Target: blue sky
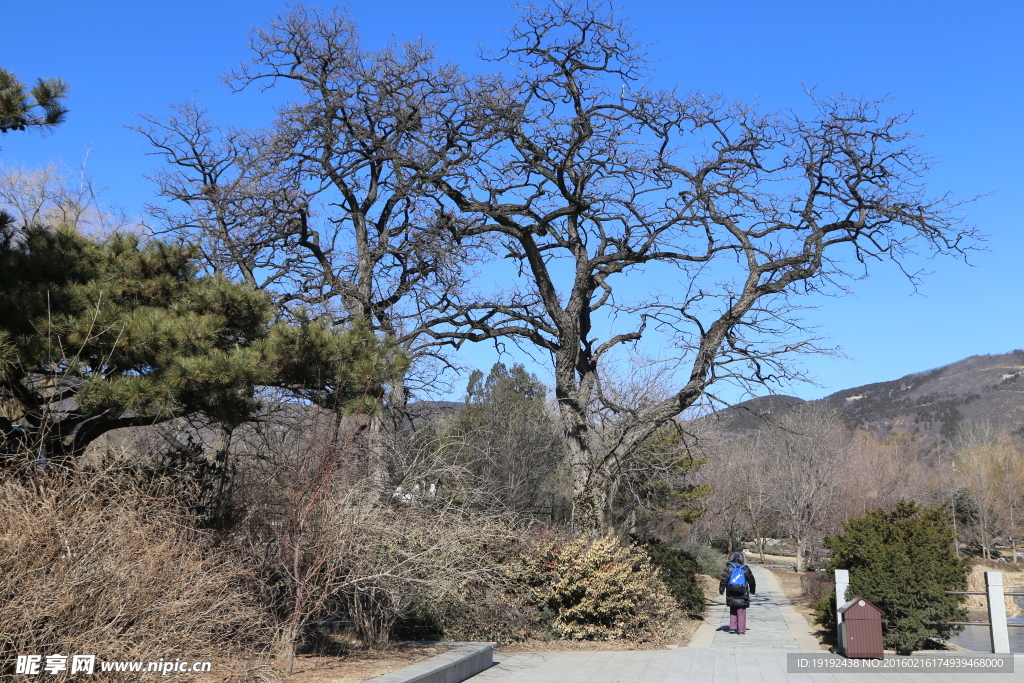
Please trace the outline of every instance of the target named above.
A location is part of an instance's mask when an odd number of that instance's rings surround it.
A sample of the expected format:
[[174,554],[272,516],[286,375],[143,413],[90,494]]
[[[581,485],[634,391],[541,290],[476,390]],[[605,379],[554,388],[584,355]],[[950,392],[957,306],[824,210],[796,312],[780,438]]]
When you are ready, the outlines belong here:
[[[932,191],[948,190],[959,198],[987,195],[967,207],[964,218],[989,236],[986,252],[972,255],[973,267],[950,259],[918,260],[910,265],[930,271],[917,294],[894,268],[878,267],[869,279],[856,283],[856,296],[823,300],[821,308],[806,315],[849,359],[805,358],[805,368],[822,385],[795,387],[792,392],[810,399],[856,385],[894,378],[977,354],[1006,352],[1024,346],[1020,303],[1024,284],[1024,235],[1019,204],[1024,196],[1024,3],[1006,0],[973,2],[898,0],[845,3],[792,1],[627,2],[620,7],[656,62],[655,84],[724,94],[728,99],[757,100],[766,109],[803,105],[805,84],[824,94],[892,96],[891,110],[917,112],[910,128],[922,136],[917,145],[938,162],[928,179]],[[34,166],[57,160],[76,167],[88,151],[90,173],[107,191],[103,198],[133,214],[154,197],[151,184],[142,177],[156,168],[141,137],[125,127],[138,123],[135,113],[160,115],[165,106],[193,98],[208,107],[217,121],[242,127],[268,123],[273,99],[255,92],[232,96],[219,78],[246,56],[246,32],[286,9],[284,3],[257,0],[122,2],[118,1],[25,3],[0,0],[4,26],[0,63],[27,81],[39,76],[59,76],[72,84],[69,121],[47,137],[18,132],[0,137],[0,161],[11,166]],[[437,45],[439,56],[477,70],[478,44],[501,45],[500,30],[510,25],[516,12],[505,2],[357,0],[349,5],[367,44],[374,48],[392,37],[405,40],[421,37]],[[495,356],[479,348],[465,359],[472,365],[489,366]]]

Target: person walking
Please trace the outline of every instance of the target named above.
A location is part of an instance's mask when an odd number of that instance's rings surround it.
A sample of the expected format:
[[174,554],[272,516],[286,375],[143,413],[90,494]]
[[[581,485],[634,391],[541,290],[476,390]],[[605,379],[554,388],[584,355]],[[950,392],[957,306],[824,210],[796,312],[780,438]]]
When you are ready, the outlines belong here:
[[726,601],[730,611],[730,631],[741,635],[746,632],[746,611],[749,606],[749,598],[751,594],[756,594],[756,583],[751,570],[744,562],[742,552],[736,551],[731,554],[720,579],[719,594],[726,594]]

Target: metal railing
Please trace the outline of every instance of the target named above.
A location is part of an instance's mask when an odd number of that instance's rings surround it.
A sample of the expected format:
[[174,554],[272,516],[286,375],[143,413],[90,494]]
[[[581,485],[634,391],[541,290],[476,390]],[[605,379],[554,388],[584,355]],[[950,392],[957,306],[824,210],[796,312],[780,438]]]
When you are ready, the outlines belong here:
[[[1008,627],[1024,627],[1024,623],[1009,623],[1006,614],[1005,597],[1024,597],[1024,593],[1014,592],[1004,592],[1002,572],[985,572],[986,591],[943,591],[948,595],[983,595],[987,597],[988,621],[924,622],[930,625],[969,625],[988,626],[990,630],[992,653],[1001,654],[1010,654]],[[849,584],[849,570],[836,570],[836,609],[844,603],[846,590]],[[837,623],[841,622],[842,616],[837,610]]]
[[[935,625],[969,625],[992,626],[992,621],[948,621],[946,622],[925,622],[926,624]],[[943,591],[948,595],[988,595],[988,591]],[[1024,593],[1016,593],[1004,592],[1003,597],[1024,597]],[[1007,621],[1006,627],[1024,627],[1024,623],[1011,623]]]

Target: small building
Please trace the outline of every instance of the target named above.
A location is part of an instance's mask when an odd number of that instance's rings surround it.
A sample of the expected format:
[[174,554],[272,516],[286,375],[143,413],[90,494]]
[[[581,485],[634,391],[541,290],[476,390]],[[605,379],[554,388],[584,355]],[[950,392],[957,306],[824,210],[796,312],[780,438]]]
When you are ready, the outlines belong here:
[[846,602],[837,610],[842,616],[838,637],[840,644],[847,658],[884,658],[882,619],[884,612],[862,597],[858,596]]

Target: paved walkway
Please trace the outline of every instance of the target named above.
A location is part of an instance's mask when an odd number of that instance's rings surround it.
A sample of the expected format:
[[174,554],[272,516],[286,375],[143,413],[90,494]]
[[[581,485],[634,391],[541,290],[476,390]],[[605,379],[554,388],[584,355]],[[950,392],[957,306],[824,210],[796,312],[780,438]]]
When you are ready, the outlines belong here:
[[469,679],[473,683],[795,683],[988,683],[1024,683],[1024,658],[1016,658],[1018,673],[1008,674],[967,672],[961,673],[889,672],[787,673],[787,654],[800,652],[831,656],[820,649],[805,619],[795,611],[770,571],[751,564],[758,587],[747,616],[747,633],[743,636],[728,633],[728,609],[722,600],[709,607],[707,617],[687,647],[672,650],[617,652],[604,651],[508,654],[495,652],[495,666]]
[[722,596],[713,606],[709,606],[705,621],[691,640],[689,647],[707,647],[719,649],[780,649],[807,652],[819,651],[818,642],[803,616],[796,612],[784,594],[775,576],[770,570],[750,564],[759,593],[751,596],[751,605],[747,612],[747,634],[741,635],[728,633],[729,612]]

